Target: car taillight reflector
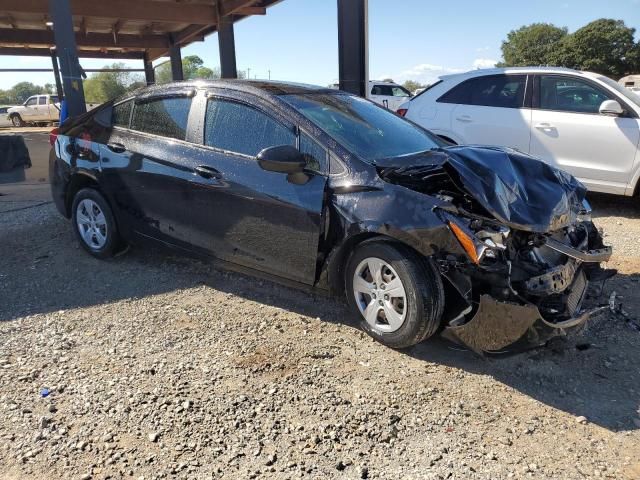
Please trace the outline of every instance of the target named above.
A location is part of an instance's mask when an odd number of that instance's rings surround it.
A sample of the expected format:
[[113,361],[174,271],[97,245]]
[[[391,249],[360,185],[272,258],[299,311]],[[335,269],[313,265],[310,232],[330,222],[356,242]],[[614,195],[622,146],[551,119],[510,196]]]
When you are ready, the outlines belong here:
[[408,109],[404,108],[399,108],[396,113],[400,116],[403,117],[405,116],[408,111]]
[[59,132],[59,128],[57,127],[52,130],[51,131],[49,135],[49,142],[52,147],[53,147],[57,139],[58,134]]

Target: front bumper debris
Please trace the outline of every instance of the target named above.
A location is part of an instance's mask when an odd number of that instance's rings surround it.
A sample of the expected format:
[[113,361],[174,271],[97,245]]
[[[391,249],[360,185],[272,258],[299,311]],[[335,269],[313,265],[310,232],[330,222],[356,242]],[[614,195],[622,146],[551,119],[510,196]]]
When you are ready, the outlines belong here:
[[463,325],[450,325],[446,327],[442,334],[447,339],[464,345],[479,354],[499,351],[517,342],[531,332],[532,338],[538,340],[538,345],[543,343],[539,333],[534,330],[536,326],[547,327],[553,334],[545,336],[547,339],[560,333],[564,329],[576,327],[583,324],[589,319],[611,309],[610,305],[601,306],[584,311],[577,312],[573,317],[563,321],[553,323],[544,319],[535,305],[521,305],[509,302],[502,302],[483,294],[480,298],[480,303],[476,313],[472,319]]
[[547,238],[545,242],[546,246],[571,258],[587,263],[594,263],[607,262],[610,258],[612,254],[612,246],[604,247],[600,249],[586,251],[582,251],[568,245],[552,238]]

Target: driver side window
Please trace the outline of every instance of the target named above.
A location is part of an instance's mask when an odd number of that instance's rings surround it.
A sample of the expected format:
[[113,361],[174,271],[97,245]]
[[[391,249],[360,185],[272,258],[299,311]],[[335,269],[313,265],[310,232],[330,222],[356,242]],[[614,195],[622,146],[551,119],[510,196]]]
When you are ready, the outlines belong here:
[[563,111],[565,112],[598,114],[602,102],[613,98],[601,90],[586,82],[568,77],[556,76],[540,76],[540,90],[539,108],[545,110]]
[[33,106],[37,104],[37,97],[32,97],[27,100],[26,106]]
[[214,98],[208,101],[206,113],[204,141],[206,145],[217,148],[254,157],[262,150],[269,147],[284,145],[296,146],[296,136],[293,130],[286,127],[262,112],[242,103]]

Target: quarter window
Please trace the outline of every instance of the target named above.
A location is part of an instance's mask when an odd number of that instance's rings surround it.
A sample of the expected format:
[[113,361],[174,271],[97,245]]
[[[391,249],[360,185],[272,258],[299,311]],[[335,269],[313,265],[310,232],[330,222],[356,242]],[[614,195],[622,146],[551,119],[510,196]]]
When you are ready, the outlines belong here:
[[323,174],[327,172],[327,152],[323,147],[310,137],[307,134],[301,133],[300,138],[300,151],[304,156],[307,162],[307,169]]
[[124,102],[114,106],[112,112],[112,125],[127,128],[129,127],[130,116],[132,109],[133,105],[133,101],[131,99],[130,101]]
[[540,76],[540,93],[539,108],[545,110],[550,110],[571,112],[578,113],[598,113],[602,102],[612,98],[610,95],[586,82],[568,77]]
[[265,114],[249,106],[236,102],[213,99],[208,101],[205,123],[205,145],[250,156],[255,156],[262,150],[269,147],[284,145],[295,145],[296,137],[293,130],[289,129]]
[[156,99],[135,105],[131,125],[131,129],[152,134],[180,140],[185,140],[189,112],[191,104],[191,97],[172,97],[166,98]]
[[526,87],[526,75],[493,75],[479,77],[467,80],[450,90],[438,99],[437,101],[441,103],[451,103],[468,105],[498,107],[501,108],[521,108],[523,105]]

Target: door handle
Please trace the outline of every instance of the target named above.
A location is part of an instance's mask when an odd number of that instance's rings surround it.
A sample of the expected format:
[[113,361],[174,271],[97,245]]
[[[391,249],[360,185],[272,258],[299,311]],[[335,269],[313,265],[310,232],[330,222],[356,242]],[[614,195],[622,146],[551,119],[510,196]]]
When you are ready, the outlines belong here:
[[546,130],[551,130],[555,128],[552,124],[544,122],[543,123],[539,123],[533,126],[537,129]]
[[456,120],[467,123],[472,122],[472,117],[469,115],[461,115],[456,117]]
[[111,142],[107,144],[107,148],[115,153],[122,153],[126,151],[126,147],[123,144],[114,142]]
[[221,179],[222,175],[219,171],[214,168],[206,166],[198,166],[194,168],[195,173],[204,178],[209,179]]

